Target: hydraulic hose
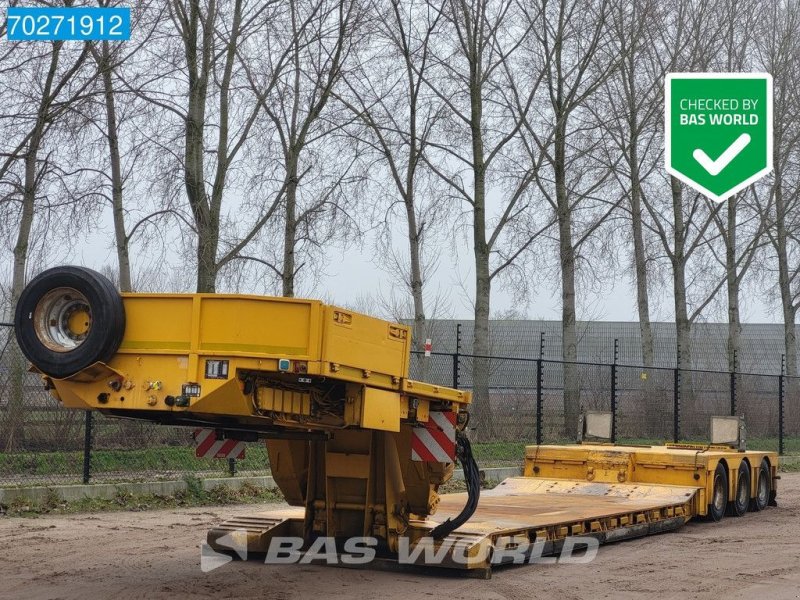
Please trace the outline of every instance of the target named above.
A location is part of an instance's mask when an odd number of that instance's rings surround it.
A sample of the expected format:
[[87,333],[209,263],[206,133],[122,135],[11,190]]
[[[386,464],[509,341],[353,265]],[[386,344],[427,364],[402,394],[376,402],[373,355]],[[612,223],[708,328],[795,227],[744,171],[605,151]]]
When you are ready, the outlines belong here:
[[456,457],[463,469],[468,495],[467,503],[460,513],[453,519],[448,519],[434,528],[431,532],[431,536],[435,539],[442,539],[469,520],[476,510],[479,501],[481,484],[478,466],[474,458],[469,440],[464,432],[456,430]]

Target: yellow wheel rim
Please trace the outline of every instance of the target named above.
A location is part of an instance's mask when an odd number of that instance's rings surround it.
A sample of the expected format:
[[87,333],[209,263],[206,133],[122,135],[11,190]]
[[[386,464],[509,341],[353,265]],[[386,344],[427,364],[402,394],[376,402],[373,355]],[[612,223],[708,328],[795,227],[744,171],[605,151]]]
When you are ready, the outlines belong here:
[[49,349],[56,352],[68,352],[75,349],[83,343],[92,328],[92,315],[88,301],[84,295],[72,288],[55,288],[46,293],[37,304],[33,313],[33,323],[39,341]]

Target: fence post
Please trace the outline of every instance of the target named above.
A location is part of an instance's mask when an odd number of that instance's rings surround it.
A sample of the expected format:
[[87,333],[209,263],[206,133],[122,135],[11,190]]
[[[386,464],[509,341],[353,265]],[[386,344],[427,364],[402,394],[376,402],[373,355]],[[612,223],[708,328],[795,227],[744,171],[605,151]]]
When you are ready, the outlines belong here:
[[673,409],[673,415],[674,419],[673,426],[673,442],[678,444],[680,436],[680,371],[679,367],[680,363],[680,353],[678,348],[676,360],[676,367],[674,370],[674,386]]
[[786,358],[784,353],[781,358],[781,369],[779,377],[779,415],[778,413],[779,421],[779,455],[783,455],[785,450],[784,445],[784,420],[785,398],[785,384],[784,377],[786,365]]
[[228,460],[228,464],[229,476],[231,477],[235,477],[236,473],[236,459],[234,458],[229,458]]
[[733,356],[733,369],[730,375],[730,416],[736,416],[737,410],[737,390],[736,386],[737,382],[736,374],[737,370],[737,353],[734,349]]
[[545,332],[540,332],[540,340],[539,357],[536,362],[536,367],[537,371],[536,378],[536,441],[537,445],[543,444],[543,433],[542,429],[543,423],[543,360],[545,336]]
[[536,441],[537,445],[541,445],[543,443],[542,438],[542,429],[543,417],[542,413],[543,407],[543,381],[543,362],[541,356],[536,362],[537,375],[536,376]]
[[619,351],[619,340],[614,338],[614,351],[613,362],[611,366],[611,407],[612,419],[611,442],[616,444],[617,438],[617,366]]
[[459,357],[461,346],[461,323],[456,323],[456,346],[455,351],[452,357],[453,363],[452,367],[453,371],[453,389],[459,389]]
[[83,465],[83,484],[89,484],[91,475],[91,460],[92,438],[93,413],[90,409],[85,412],[85,435],[84,442]]

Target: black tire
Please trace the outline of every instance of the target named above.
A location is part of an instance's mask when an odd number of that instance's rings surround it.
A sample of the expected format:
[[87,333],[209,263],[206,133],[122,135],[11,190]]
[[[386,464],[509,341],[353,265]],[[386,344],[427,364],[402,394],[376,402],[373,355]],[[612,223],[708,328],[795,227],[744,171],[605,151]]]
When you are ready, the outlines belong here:
[[717,522],[723,519],[726,512],[728,501],[728,477],[725,467],[722,463],[718,463],[713,476],[712,496],[708,506],[708,513],[707,518],[712,521]]
[[771,494],[771,473],[768,461],[764,458],[759,467],[757,474],[756,496],[751,500],[750,511],[761,511],[767,508]]
[[[122,298],[112,283],[103,275],[87,268],[72,266],[51,268],[36,276],[24,289],[17,304],[15,315],[15,333],[21,351],[33,365],[47,375],[58,379],[68,377],[98,361],[107,362],[119,347],[125,330],[125,316]],[[77,329],[73,329],[73,322],[77,323]]]
[[736,494],[729,506],[728,511],[729,516],[740,517],[747,513],[750,503],[751,482],[750,467],[746,461],[741,462],[737,473],[736,488]]

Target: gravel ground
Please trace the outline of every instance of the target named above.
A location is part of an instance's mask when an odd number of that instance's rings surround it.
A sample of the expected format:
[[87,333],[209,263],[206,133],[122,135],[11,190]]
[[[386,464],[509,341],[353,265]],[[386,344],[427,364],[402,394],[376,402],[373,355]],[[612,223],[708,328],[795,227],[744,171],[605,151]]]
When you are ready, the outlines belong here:
[[800,473],[783,474],[778,499],[780,507],[715,524],[691,523],[676,532],[601,547],[597,559],[586,565],[531,565],[497,570],[489,581],[318,566],[266,565],[257,561],[235,562],[206,574],[199,568],[199,547],[207,529],[227,517],[281,506],[246,506],[16,518],[0,517],[0,598],[52,599],[59,598],[111,598],[115,600],[183,597],[218,598],[375,598],[519,599],[676,598],[739,598],[800,599]]

